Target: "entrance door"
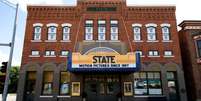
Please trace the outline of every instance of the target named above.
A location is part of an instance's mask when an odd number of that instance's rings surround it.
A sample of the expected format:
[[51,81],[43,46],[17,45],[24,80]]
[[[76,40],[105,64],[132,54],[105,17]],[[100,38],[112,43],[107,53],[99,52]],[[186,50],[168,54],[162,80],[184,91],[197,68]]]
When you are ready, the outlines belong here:
[[105,76],[101,75],[103,76],[96,76],[86,77],[85,80],[85,92],[87,96],[87,101],[117,101],[118,99],[117,95],[120,94],[120,86],[119,77],[117,76]]
[[34,101],[35,88],[36,80],[36,72],[28,72],[26,82],[25,90],[25,94],[24,99],[25,97],[24,101]]

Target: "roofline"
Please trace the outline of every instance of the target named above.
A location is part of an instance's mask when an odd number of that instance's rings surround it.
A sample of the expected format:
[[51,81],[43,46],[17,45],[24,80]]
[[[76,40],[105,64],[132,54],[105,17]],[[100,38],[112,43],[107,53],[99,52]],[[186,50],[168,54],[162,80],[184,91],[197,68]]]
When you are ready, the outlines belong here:
[[178,26],[182,27],[183,25],[187,23],[191,24],[195,24],[200,23],[201,25],[201,20],[183,20]]
[[163,4],[165,5],[161,4],[127,4],[127,7],[176,7],[176,5],[174,4]]
[[46,7],[50,7],[48,6],[54,7],[58,7],[56,6],[63,7],[74,7],[78,5],[76,4],[27,4],[27,7],[35,6],[39,6],[44,7],[42,6]]

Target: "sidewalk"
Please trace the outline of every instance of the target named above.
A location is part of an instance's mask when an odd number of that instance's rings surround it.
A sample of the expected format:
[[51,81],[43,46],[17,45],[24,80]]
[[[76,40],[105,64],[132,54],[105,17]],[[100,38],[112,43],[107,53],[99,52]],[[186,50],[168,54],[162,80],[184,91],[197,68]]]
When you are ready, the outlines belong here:
[[[7,97],[7,101],[16,101],[16,94],[8,94]],[[0,101],[2,101],[2,94],[0,94]]]

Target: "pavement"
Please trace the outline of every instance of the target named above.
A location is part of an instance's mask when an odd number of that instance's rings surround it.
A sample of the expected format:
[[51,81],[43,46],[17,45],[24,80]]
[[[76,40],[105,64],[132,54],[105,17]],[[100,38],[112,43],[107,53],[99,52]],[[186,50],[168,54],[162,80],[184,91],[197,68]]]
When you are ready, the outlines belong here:
[[[8,94],[7,97],[7,101],[16,101],[16,94]],[[0,101],[2,101],[2,94],[0,94]]]

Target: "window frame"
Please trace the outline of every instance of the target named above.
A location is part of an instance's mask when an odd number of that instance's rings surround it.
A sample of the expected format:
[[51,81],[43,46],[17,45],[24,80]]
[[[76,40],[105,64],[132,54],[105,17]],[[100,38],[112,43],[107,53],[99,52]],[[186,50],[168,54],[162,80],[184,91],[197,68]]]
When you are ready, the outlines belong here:
[[[168,26],[163,26],[162,28],[161,26],[162,33],[163,41],[170,41],[171,39],[170,27]],[[168,32],[166,33],[162,30],[165,28],[169,29],[168,30]],[[168,39],[163,38],[165,37],[165,33],[166,34],[168,35]]]
[[[97,21],[98,27],[98,40],[101,41],[107,40],[106,39],[106,31],[107,33],[106,23],[107,23],[105,19],[100,19]],[[100,28],[104,28],[105,30],[105,32],[100,33]],[[101,21],[105,21],[105,24],[102,24],[98,22]],[[104,38],[101,38],[102,37]]]
[[[69,50],[61,50],[60,55],[63,56],[68,56],[69,52]],[[67,52],[67,55],[63,55],[62,52]]]
[[[147,29],[147,40],[150,41],[156,41],[157,39],[157,27],[153,26],[148,26]],[[153,28],[155,32],[151,33],[149,31],[150,28]],[[150,35],[152,35],[153,34],[154,39],[150,39]]]
[[[46,50],[45,52],[45,56],[56,56],[56,51],[52,50]],[[49,55],[46,54],[46,52],[49,52]],[[52,54],[53,51],[54,53],[54,55],[50,55]]]
[[[62,39],[63,41],[67,41],[70,40],[70,35],[71,27],[67,26],[63,26],[62,29]],[[66,29],[67,27],[69,31],[68,32],[64,32],[65,27]],[[67,38],[65,38],[65,35],[67,35]]]
[[[86,19],[88,20],[85,20],[85,28],[84,26],[85,30],[84,28],[85,33],[84,31],[85,35],[85,38],[84,39],[89,41],[92,40],[93,40],[93,36],[94,28],[93,29],[94,25],[94,20],[90,19]],[[92,32],[91,33],[87,33],[86,29],[88,28],[91,28]],[[92,21],[92,23],[90,24],[87,23],[87,21]],[[90,38],[87,37],[90,36]]]
[[[59,95],[68,95],[66,96],[70,95],[71,91],[71,87],[70,83],[71,85],[70,78],[70,72],[66,71],[60,71],[60,76],[59,89]],[[61,80],[61,76],[62,72],[64,72],[69,73],[66,75],[69,75],[69,81],[65,83],[62,83]],[[68,84],[69,89],[68,87],[68,93],[66,94],[62,94],[61,92],[61,88],[62,84]]]
[[[173,56],[173,51],[171,50],[165,50],[164,53],[164,57],[165,56]],[[165,54],[166,52],[170,52],[172,54],[170,55]]]
[[[133,26],[133,29],[134,41],[141,41],[142,39],[141,31],[141,27],[139,26]],[[135,33],[135,28],[139,28],[140,31],[137,33]],[[139,38],[138,39],[134,36],[139,35]]]
[[[148,52],[148,56],[160,56],[160,54],[158,50],[149,50]],[[152,55],[150,55],[150,52],[152,52]],[[155,55],[155,52],[157,52],[157,55]]]
[[[57,32],[57,26],[51,26],[47,27],[47,34],[48,32],[47,36],[47,40],[53,41],[57,40],[57,34],[56,36]],[[55,33],[51,32],[49,32],[50,28],[55,28],[56,32]],[[53,38],[52,40],[50,35],[55,35],[54,38],[54,40]]]
[[[111,19],[110,22],[110,40],[117,41],[115,40],[119,40],[119,36],[118,38],[119,32],[119,21],[115,19]],[[116,32],[114,32],[112,31],[114,27],[115,29],[116,27]],[[116,21],[118,23],[113,24],[115,23],[112,23],[112,21]],[[114,39],[114,37],[115,37],[115,38]]]
[[[135,96],[138,95],[136,96],[141,96],[148,95],[146,96],[157,95],[163,95],[162,81],[161,72],[159,71],[143,71],[139,72],[135,72],[139,74],[137,75],[140,77],[136,78],[135,79],[135,74],[133,75],[134,79],[133,90]],[[145,94],[136,94],[135,91],[136,91],[135,88],[135,81],[136,79],[146,81],[146,88],[145,88],[147,93]],[[150,94],[149,80],[156,80],[160,80],[160,86],[161,94]],[[151,79],[149,76],[148,78],[148,73],[153,73],[153,78]],[[161,78],[155,78],[155,73],[159,73],[159,77]],[[143,78],[141,77],[141,73],[145,73],[145,78]]]
[[[54,76],[54,71],[44,71],[43,74],[42,88],[42,90],[41,94],[44,95],[53,95],[53,88],[54,90],[53,86]],[[52,76],[52,81],[50,82],[45,82],[45,77],[44,79],[45,75],[46,72],[51,72]],[[51,84],[51,93],[48,94],[44,93],[44,86],[47,84]]]
[[[40,55],[40,51],[38,50],[31,50],[31,56],[39,56]],[[36,55],[33,54],[33,52],[38,52],[38,54]]]
[[[42,27],[43,26],[34,26],[33,29],[33,40],[41,40]],[[35,32],[36,28],[40,28],[40,32],[39,33]],[[40,35],[39,36],[39,38],[36,38],[36,34]]]

